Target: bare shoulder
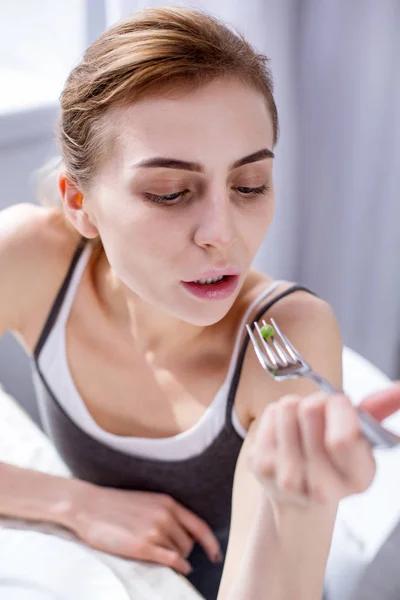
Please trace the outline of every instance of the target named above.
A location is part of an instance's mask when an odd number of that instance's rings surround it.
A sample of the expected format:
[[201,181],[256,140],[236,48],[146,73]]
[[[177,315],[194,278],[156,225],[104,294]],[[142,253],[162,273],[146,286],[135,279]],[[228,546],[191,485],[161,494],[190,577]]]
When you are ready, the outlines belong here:
[[42,258],[49,258],[49,253],[53,255],[67,246],[73,246],[79,240],[79,234],[68,225],[61,210],[27,203],[20,203],[0,211],[0,248],[3,254],[7,250],[9,260],[18,261],[21,257],[34,263],[43,264]]
[[[236,399],[241,409],[239,416],[243,425],[248,431],[236,465],[232,502],[232,517],[228,549],[220,590],[221,597],[226,597],[236,574],[238,562],[243,558],[243,547],[246,546],[263,491],[259,483],[248,468],[248,455],[262,414],[268,405],[289,394],[304,396],[316,391],[314,384],[304,379],[297,379],[278,383],[263,371],[249,341],[246,352]],[[260,320],[274,318],[284,334],[290,339],[298,350],[312,365],[318,371],[338,387],[341,387],[342,344],[340,332],[333,310],[327,302],[306,291],[297,290],[277,300],[264,314]],[[244,298],[249,306],[272,281],[259,274],[253,281]],[[267,299],[276,298],[293,286],[294,282],[281,282]]]
[[0,335],[7,329],[20,333],[34,320],[38,318],[42,312],[48,308],[57,285],[61,279],[79,238],[79,234],[68,226],[61,212],[55,209],[25,203],[12,206],[0,211],[0,277],[2,292],[0,303]]
[[[342,340],[339,326],[332,308],[327,301],[304,290],[296,290],[282,297],[268,309],[260,319],[259,324],[263,318],[268,322],[272,316],[280,328],[301,354],[313,367],[313,368],[339,388],[342,384]],[[238,396],[245,399],[248,412],[248,424],[259,416],[268,403],[288,394],[306,395],[316,390],[315,384],[305,379],[297,379],[284,382],[276,382],[263,371],[253,350],[251,342],[249,342],[244,361]],[[296,283],[286,281],[280,283],[271,295],[271,300],[293,287]],[[259,283],[249,292],[248,302],[257,297],[264,284],[262,277]]]

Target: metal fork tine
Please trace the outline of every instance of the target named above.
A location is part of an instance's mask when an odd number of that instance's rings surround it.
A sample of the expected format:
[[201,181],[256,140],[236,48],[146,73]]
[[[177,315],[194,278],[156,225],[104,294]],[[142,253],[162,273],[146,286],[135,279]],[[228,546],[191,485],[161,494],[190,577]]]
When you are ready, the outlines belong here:
[[282,360],[283,366],[288,366],[289,364],[293,364],[292,358],[287,354],[286,353],[284,349],[277,340],[275,336],[272,340],[272,343],[277,353],[278,353]]
[[[275,346],[269,346],[263,337],[257,322],[254,322],[255,330],[259,337],[259,342],[256,338],[250,326],[246,324],[247,330],[257,356],[263,368],[267,372],[278,381],[282,381],[299,377],[306,377],[313,380],[322,389],[329,394],[335,393],[337,390],[329,381],[314,371],[311,366],[301,356],[292,344],[281,331],[275,321],[271,318],[271,323],[283,344],[284,350],[279,342],[273,338],[272,343]],[[382,448],[390,448],[396,446],[400,446],[400,436],[397,435],[382,427],[369,413],[365,413],[362,409],[357,408],[360,420],[361,430],[373,447]],[[287,365],[281,364],[275,355],[281,356],[278,348],[283,352],[288,354],[294,362]]]
[[[281,360],[283,366],[288,366],[291,362],[291,357],[287,354],[286,353],[284,349],[276,338],[275,336],[271,338],[271,342],[274,347],[276,351],[276,352]],[[261,322],[266,326],[267,324],[265,320]]]
[[271,322],[275,330],[276,330],[284,344],[286,350],[293,360],[297,362],[298,361],[303,362],[302,358],[301,357],[295,348],[291,343],[281,331],[280,329],[273,318],[271,318]]
[[253,333],[250,326],[247,323],[246,326],[248,333],[253,345],[253,347],[259,360],[261,364],[264,369],[267,369],[271,367],[268,363],[265,356],[261,350],[259,346],[258,342]]
[[270,366],[271,368],[275,368],[279,367],[279,365],[274,354],[271,350],[270,348],[263,337],[259,326],[257,322],[254,322],[254,325],[257,332],[260,340],[265,352],[267,355],[269,360],[272,364]]

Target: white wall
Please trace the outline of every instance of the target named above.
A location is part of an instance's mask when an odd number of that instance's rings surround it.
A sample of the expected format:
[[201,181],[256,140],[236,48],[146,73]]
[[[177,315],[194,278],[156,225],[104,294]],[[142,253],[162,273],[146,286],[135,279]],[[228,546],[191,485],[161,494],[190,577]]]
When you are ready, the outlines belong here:
[[[53,0],[13,0],[0,2],[0,210],[17,202],[36,202],[34,173],[49,158],[59,153],[54,140],[54,125],[56,121],[58,98],[66,78],[71,70],[80,59],[87,45],[105,29],[105,2],[101,0],[72,0],[58,2]],[[38,422],[38,415],[28,359],[11,334],[6,334],[0,341],[0,382],[25,408]]]
[[[55,150],[53,138],[53,124],[56,116],[55,106],[16,113],[12,115],[0,115],[0,210],[12,204],[19,202],[35,202],[35,197],[32,173],[43,164],[46,159],[54,154]],[[18,399],[31,415],[38,421],[36,402],[31,381],[30,368],[28,359],[11,334],[7,333],[0,341],[0,382],[14,397]]]
[[4,0],[0,6],[0,67],[35,73],[39,77],[50,78],[58,85],[62,84],[69,71],[79,59],[86,43],[86,23],[85,19],[86,5],[86,0],[71,0],[58,2],[53,0],[13,0],[8,2]]

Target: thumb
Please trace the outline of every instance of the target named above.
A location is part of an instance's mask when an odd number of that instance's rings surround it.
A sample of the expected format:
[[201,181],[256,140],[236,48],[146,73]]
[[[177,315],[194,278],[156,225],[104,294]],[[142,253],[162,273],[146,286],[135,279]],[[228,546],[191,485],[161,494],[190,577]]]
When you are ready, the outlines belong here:
[[370,395],[365,398],[360,402],[359,407],[368,412],[371,416],[380,421],[391,415],[393,413],[400,409],[400,381],[395,382],[389,387],[387,389],[381,390]]

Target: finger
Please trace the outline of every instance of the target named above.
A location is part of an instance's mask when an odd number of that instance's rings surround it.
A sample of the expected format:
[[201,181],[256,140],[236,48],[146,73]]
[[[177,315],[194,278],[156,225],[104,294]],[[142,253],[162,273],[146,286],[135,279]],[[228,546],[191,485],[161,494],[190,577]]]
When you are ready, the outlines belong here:
[[277,425],[277,417],[280,400],[267,406],[263,413],[257,433],[257,443],[263,446],[263,450],[266,452],[275,454],[278,448]]
[[306,458],[306,478],[308,495],[317,502],[336,501],[344,495],[345,484],[340,475],[336,470],[325,447],[325,434],[326,420],[325,409],[328,396],[325,393],[319,392],[304,399],[299,406],[299,418],[304,454]]
[[198,541],[212,562],[220,562],[222,559],[222,551],[218,540],[213,532],[206,522],[192,512],[178,503],[175,509],[175,515],[178,520],[193,538]]
[[172,547],[176,549],[185,559],[190,555],[194,545],[194,541],[192,537],[181,527],[180,523],[176,523],[176,526],[170,529],[167,535],[170,541]]
[[348,480],[350,467],[349,462],[352,458],[354,447],[361,438],[360,424],[356,411],[347,397],[342,394],[335,394],[328,399],[326,407],[326,418],[325,445],[328,453],[333,463],[347,481]]
[[278,443],[276,477],[278,489],[287,494],[305,494],[306,490],[304,483],[304,460],[298,420],[298,409],[300,398],[297,396],[289,396],[279,401],[277,411],[277,441]]
[[156,545],[150,545],[140,550],[138,557],[140,560],[144,560],[169,567],[184,575],[188,575],[193,570],[189,562],[184,559],[178,552]]
[[348,487],[348,492],[356,493],[364,491],[372,481],[375,473],[375,462],[370,445],[361,433],[359,420],[356,409],[352,405],[349,399],[344,395],[336,395],[329,398],[326,407],[326,420],[325,445],[332,462],[343,477]]
[[248,457],[249,467],[265,488],[273,484],[274,489],[276,486],[275,478],[276,472],[277,448],[278,448],[277,439],[277,427],[276,423],[277,419],[278,402],[274,402],[265,409],[262,415],[255,434],[254,441],[249,450]]
[[324,438],[325,424],[325,406],[327,399],[327,395],[322,392],[318,392],[303,399],[299,406],[299,424],[301,435],[301,441],[304,455],[307,460],[314,460],[318,457],[319,459],[323,460],[325,456]]
[[346,448],[357,440],[361,438],[360,422],[355,409],[348,398],[343,394],[336,394],[328,398],[326,405],[326,417],[325,444],[330,448],[335,447],[348,449]]
[[295,504],[300,507],[309,506],[309,500],[302,495],[294,493],[288,493],[279,489],[277,482],[277,471],[279,462],[278,457],[278,413],[281,407],[285,402],[285,397],[270,405],[265,409],[255,436],[255,441],[251,450],[250,463],[250,467],[263,486],[266,493],[273,503],[278,502]]
[[395,382],[391,387],[374,393],[368,396],[360,402],[359,406],[376,419],[380,421],[384,419],[400,409],[400,382]]

